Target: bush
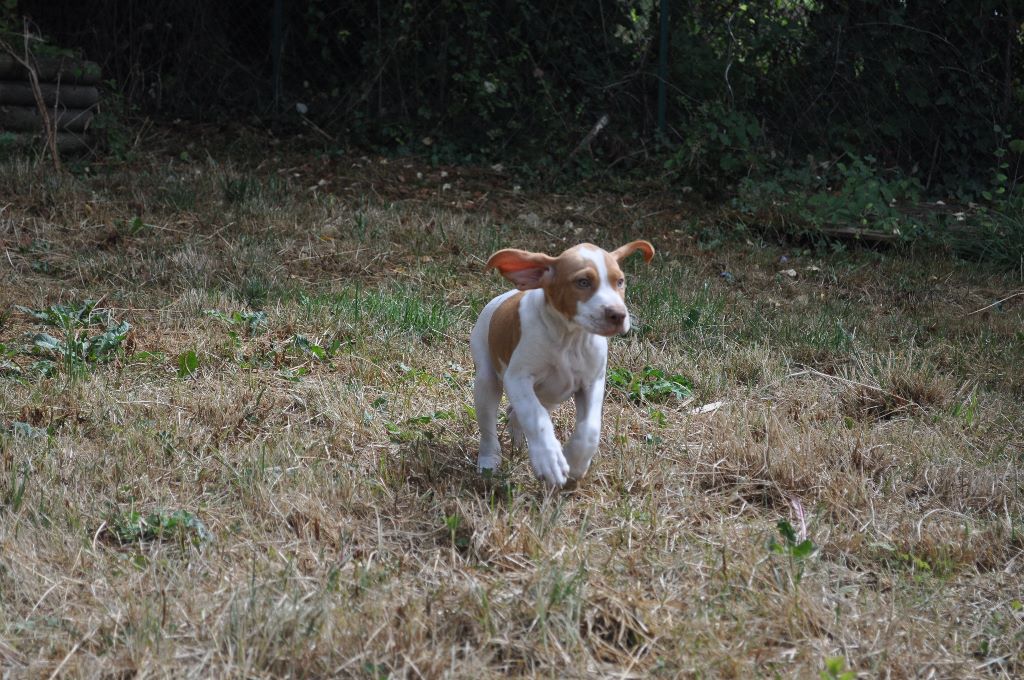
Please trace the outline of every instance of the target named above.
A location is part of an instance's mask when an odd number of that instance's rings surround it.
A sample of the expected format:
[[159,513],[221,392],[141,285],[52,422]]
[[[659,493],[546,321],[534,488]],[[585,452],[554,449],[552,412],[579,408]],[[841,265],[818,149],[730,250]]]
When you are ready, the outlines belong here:
[[[90,3],[18,0],[17,10],[31,15],[54,44],[83,49],[143,112],[238,119],[237,114],[319,127],[318,139],[378,146],[440,160],[521,159],[533,167],[563,160],[605,112],[612,120],[591,150],[598,165],[644,154],[655,137],[659,4],[653,0],[573,0],[549,6],[520,0],[485,4],[456,0],[422,3],[394,0],[337,4],[322,0],[284,2],[285,15],[275,24],[274,3],[169,1],[141,6],[131,0],[100,0]],[[847,0],[838,4],[792,0],[768,3],[672,1],[668,87],[672,93],[661,156],[674,180],[718,192],[774,167],[776,159],[867,157],[916,179],[927,194],[970,200],[993,192],[993,181],[1016,184],[1024,145],[1012,146],[1024,129],[1024,87],[1020,78],[1022,28],[1012,3],[996,0],[908,3],[895,0]]]

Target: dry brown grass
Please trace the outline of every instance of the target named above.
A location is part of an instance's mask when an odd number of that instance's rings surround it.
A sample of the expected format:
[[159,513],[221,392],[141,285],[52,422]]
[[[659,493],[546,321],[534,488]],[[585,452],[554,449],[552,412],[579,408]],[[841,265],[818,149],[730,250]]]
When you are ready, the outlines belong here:
[[[687,208],[661,193],[624,196],[585,189],[569,195],[513,191],[512,180],[489,171],[370,159],[331,160],[278,148],[257,167],[230,148],[183,162],[175,151],[57,182],[36,165],[0,166],[0,184],[9,188],[0,207],[0,340],[10,352],[0,383],[0,663],[4,676],[471,677],[814,677],[837,655],[860,677],[1019,677],[1024,669],[1021,463],[1024,446],[1024,300],[969,316],[1021,282],[961,263],[864,252],[828,258],[758,243],[700,250]],[[696,402],[636,404],[613,389],[606,400],[602,452],[590,476],[573,491],[547,495],[515,454],[499,479],[482,480],[473,469],[477,432],[469,411],[473,376],[466,338],[476,312],[503,284],[481,272],[483,259],[498,245],[555,249],[582,239],[612,245],[630,236],[648,236],[660,250],[652,269],[633,268],[630,294],[637,332],[613,342],[611,365],[637,370],[648,364],[693,380]],[[13,305],[32,307],[89,298],[134,326],[125,348],[110,362],[42,375],[22,349],[43,326]],[[122,543],[115,527],[131,512],[191,512],[214,537],[197,545],[188,531]],[[782,519],[800,530],[800,508],[816,552],[805,559],[769,549]],[[266,310],[267,324],[253,330],[207,314]],[[194,378],[179,378],[177,357],[193,349],[201,362]],[[296,334],[336,352],[321,360],[294,347]],[[800,276],[778,275],[783,253]],[[709,401],[723,404],[711,413],[692,412]],[[560,411],[555,422],[566,430],[572,413]]]

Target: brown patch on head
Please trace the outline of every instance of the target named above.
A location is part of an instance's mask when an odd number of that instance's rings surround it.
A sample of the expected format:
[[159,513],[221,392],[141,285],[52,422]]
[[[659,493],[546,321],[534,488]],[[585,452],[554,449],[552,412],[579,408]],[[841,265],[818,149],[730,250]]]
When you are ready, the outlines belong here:
[[[569,319],[573,319],[577,312],[577,305],[593,296],[601,284],[598,268],[592,260],[582,254],[585,248],[593,249],[597,253],[603,252],[595,246],[588,244],[582,244],[564,251],[555,261],[551,278],[544,288],[545,296],[551,305]],[[581,284],[585,279],[589,283],[586,285]]]
[[491,318],[488,331],[488,343],[491,360],[495,368],[507,366],[512,353],[517,345],[521,336],[521,324],[519,308],[524,292],[519,292],[505,300],[494,312]]
[[612,253],[604,253],[605,262],[607,271],[607,282],[624,302],[625,296],[625,278],[624,273],[620,267],[619,262]]

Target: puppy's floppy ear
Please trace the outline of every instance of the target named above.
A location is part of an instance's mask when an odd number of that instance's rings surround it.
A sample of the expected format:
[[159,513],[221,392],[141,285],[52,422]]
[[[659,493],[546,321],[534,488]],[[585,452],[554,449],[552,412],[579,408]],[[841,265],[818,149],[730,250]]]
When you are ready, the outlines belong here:
[[653,259],[655,252],[653,247],[647,240],[636,240],[620,247],[610,253],[613,259],[620,263],[635,252],[642,253],[645,263],[649,263]]
[[495,268],[506,278],[513,282],[521,290],[539,288],[547,284],[553,276],[556,258],[543,254],[514,249],[504,249],[493,254],[489,259],[486,266],[487,269]]

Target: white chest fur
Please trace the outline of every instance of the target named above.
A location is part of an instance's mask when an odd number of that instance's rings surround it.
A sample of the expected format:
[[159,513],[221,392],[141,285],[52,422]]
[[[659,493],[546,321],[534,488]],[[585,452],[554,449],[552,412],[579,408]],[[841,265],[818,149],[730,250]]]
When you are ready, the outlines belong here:
[[607,353],[607,342],[606,338],[587,334],[578,341],[547,357],[546,366],[539,366],[534,375],[536,379],[535,390],[541,403],[549,410],[566,401],[585,387],[591,384],[603,373],[605,360]]

